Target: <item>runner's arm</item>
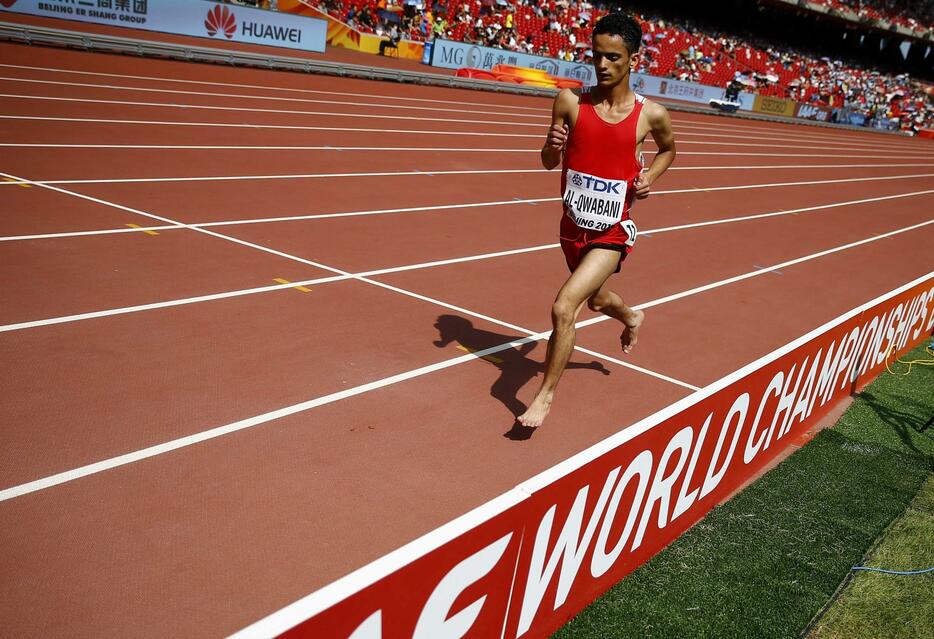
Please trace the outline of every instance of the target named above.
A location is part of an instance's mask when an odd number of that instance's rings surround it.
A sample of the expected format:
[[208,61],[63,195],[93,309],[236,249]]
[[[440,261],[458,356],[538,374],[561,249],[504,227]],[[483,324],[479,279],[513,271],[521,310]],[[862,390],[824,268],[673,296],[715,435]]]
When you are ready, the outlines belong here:
[[636,198],[641,199],[648,197],[652,184],[667,170],[674,160],[676,155],[675,142],[670,117],[667,111],[662,105],[652,102],[647,102],[646,114],[649,120],[651,134],[658,148],[651,164],[646,171],[636,178],[635,184],[636,188]]
[[552,123],[547,134],[546,139],[541,151],[541,160],[544,168],[551,170],[560,164],[568,133],[569,106],[576,98],[570,89],[562,89],[556,97],[553,104],[552,117]]

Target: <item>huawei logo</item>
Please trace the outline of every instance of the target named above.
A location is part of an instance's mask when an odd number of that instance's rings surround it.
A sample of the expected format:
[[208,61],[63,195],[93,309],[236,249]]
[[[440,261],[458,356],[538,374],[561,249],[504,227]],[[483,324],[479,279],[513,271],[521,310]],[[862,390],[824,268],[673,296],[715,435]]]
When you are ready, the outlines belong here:
[[223,33],[228,39],[232,39],[236,31],[236,20],[234,15],[228,8],[221,5],[217,5],[207,13],[207,18],[204,23],[209,36],[213,36],[219,33]]

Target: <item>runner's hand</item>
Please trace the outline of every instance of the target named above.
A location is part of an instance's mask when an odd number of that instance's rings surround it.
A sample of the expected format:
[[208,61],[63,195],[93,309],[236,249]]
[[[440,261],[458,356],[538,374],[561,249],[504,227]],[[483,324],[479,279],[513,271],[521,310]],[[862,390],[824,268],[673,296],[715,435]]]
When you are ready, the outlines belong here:
[[650,195],[651,181],[646,174],[639,174],[634,181],[636,199],[645,199]]
[[568,128],[566,124],[552,124],[547,135],[546,142],[546,147],[549,147],[559,151],[563,149],[567,140],[568,132]]

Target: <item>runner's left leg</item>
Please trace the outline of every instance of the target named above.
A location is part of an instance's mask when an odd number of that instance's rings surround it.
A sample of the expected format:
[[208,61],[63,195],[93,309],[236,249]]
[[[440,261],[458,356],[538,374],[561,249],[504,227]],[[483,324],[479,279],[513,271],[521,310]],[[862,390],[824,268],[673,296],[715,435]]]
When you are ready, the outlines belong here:
[[620,252],[609,249],[595,248],[590,250],[560,290],[552,307],[553,332],[549,340],[546,356],[545,375],[541,386],[528,409],[517,419],[522,425],[532,428],[540,426],[549,412],[555,389],[573,350],[576,334],[575,324],[584,304],[599,291],[616,269],[620,259]]
[[589,308],[594,311],[600,312],[622,323],[624,327],[620,337],[621,346],[624,353],[629,354],[637,343],[639,331],[644,321],[644,312],[640,310],[634,310],[626,305],[619,295],[603,286],[600,290],[588,299],[587,303]]

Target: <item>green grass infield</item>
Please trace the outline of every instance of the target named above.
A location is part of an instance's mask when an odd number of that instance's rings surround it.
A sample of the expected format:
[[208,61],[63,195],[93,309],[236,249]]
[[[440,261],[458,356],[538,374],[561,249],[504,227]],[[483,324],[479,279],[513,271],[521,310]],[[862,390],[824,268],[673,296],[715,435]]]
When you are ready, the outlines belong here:
[[[879,537],[904,512],[934,468],[934,366],[915,365],[909,375],[883,373],[858,396],[835,427],[822,431],[809,443],[726,503],[712,510],[704,519],[608,592],[552,636],[558,639],[603,639],[627,637],[797,637],[827,605],[856,565],[860,565]],[[922,344],[901,360],[932,359]],[[908,367],[894,362],[893,371],[903,373]]]

